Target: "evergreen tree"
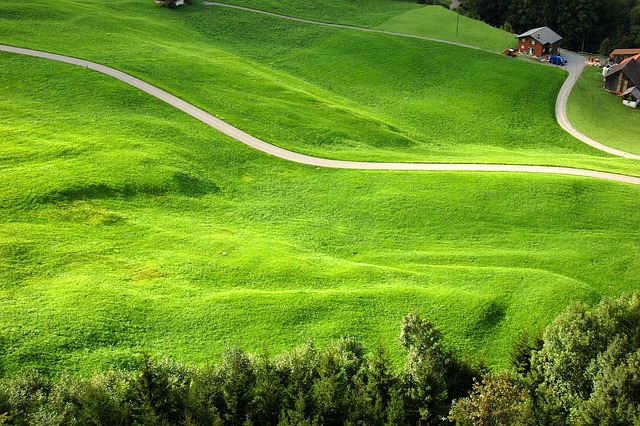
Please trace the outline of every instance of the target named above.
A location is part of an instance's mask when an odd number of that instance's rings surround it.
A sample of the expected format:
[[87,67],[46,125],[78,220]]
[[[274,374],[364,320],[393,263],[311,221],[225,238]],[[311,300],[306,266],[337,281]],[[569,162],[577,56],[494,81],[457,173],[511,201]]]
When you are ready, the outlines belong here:
[[275,363],[277,371],[283,384],[282,394],[282,405],[286,415],[298,420],[311,418],[314,412],[313,403],[311,396],[311,388],[318,376],[318,352],[313,343],[309,341],[302,346],[297,348],[277,359]]
[[222,412],[222,416],[226,424],[235,425],[240,425],[244,423],[253,410],[252,403],[254,399],[254,395],[256,379],[256,375],[250,360],[243,350],[236,346],[226,348],[221,364],[218,369],[221,380],[221,393],[224,400],[224,408]]
[[152,359],[148,353],[143,353],[141,369],[134,378],[131,385],[132,391],[131,402],[135,420],[144,425],[153,425],[161,423],[174,424],[179,424],[184,422],[191,379],[191,374],[185,366],[167,360],[157,361]]
[[412,424],[424,421],[435,424],[448,413],[449,408],[447,387],[445,381],[446,370],[448,362],[448,355],[441,345],[441,332],[429,320],[422,320],[415,312],[404,317],[400,337],[400,343],[408,350],[403,379],[403,387],[405,395],[405,412],[407,421]]
[[256,359],[254,368],[256,379],[252,405],[254,408],[251,418],[255,419],[254,423],[258,425],[277,425],[281,409],[282,391],[283,385],[277,372],[274,363],[269,357],[265,347],[263,355]]

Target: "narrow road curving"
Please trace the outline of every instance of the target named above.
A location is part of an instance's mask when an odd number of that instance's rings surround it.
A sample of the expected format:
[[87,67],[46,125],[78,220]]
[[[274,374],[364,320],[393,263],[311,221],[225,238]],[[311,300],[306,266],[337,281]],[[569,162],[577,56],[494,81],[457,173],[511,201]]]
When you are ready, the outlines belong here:
[[[569,95],[582,72],[586,63],[583,57],[564,50],[563,53],[568,60],[566,67],[569,75],[562,87],[557,98],[555,110],[556,118],[559,124],[563,129],[582,142],[587,144],[597,149],[617,156],[634,159],[640,159],[640,156],[613,148],[607,146],[594,140],[583,134],[573,127],[569,121],[567,116],[566,109]],[[236,9],[309,24],[355,30],[431,41],[484,51],[489,53],[500,54],[497,52],[481,48],[474,46],[436,38],[361,27],[310,20],[270,12],[251,8],[218,2],[204,1],[201,5],[222,7]],[[452,5],[457,2],[453,1]]]
[[640,159],[640,156],[610,147],[596,141],[583,134],[573,127],[567,116],[567,104],[570,93],[586,65],[585,59],[579,55],[566,51],[561,52],[567,59],[566,68],[569,74],[562,87],[559,93],[556,101],[555,112],[556,118],[560,126],[566,131],[579,140],[597,149],[608,153],[614,155],[627,158]]
[[45,52],[5,45],[0,45],[0,51],[8,52],[59,61],[93,70],[110,76],[141,90],[186,113],[215,129],[248,146],[260,151],[288,161],[320,167],[343,169],[378,170],[431,171],[503,172],[536,173],[568,175],[587,177],[640,185],[640,177],[583,169],[564,167],[493,164],[452,164],[365,162],[334,160],[314,157],[294,152],[275,146],[256,138],[185,101],[167,92],[128,74],[110,67],[81,59]]
[[205,1],[200,4],[207,6],[215,6],[241,10],[293,21],[314,25],[329,27],[346,29],[372,33],[376,33],[401,37],[417,39],[431,41],[488,52],[498,54],[496,52],[476,46],[456,42],[442,39],[434,38],[412,34],[402,33],[391,31],[362,27],[311,20],[290,16],[247,7],[217,2]]

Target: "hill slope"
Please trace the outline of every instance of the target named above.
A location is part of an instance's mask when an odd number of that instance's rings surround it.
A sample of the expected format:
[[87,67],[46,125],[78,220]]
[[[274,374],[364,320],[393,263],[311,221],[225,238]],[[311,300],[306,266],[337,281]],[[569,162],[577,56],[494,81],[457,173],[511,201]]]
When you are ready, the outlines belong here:
[[439,6],[426,6],[393,17],[375,27],[379,29],[407,33],[447,40],[455,41],[459,43],[471,45],[501,53],[504,49],[516,46],[516,41],[513,34],[494,28],[483,22],[459,15],[455,12]]
[[322,342],[342,335],[356,335],[372,345],[379,339],[396,354],[397,323],[407,311],[415,309],[442,326],[451,344],[475,353],[484,352],[491,363],[504,364],[504,354],[521,327],[536,329],[551,319],[571,300],[597,301],[599,296],[637,288],[639,234],[639,188],[587,179],[502,174],[365,172],[325,170],[285,163],[250,150],[128,87],[85,69],[2,53],[0,94],[2,133],[0,187],[0,300],[0,333],[3,339],[3,365],[6,375],[30,368],[51,371],[64,367],[74,371],[129,365],[133,355],[144,348],[182,360],[201,363],[216,357],[225,343],[236,342],[257,351],[265,340],[273,353],[312,337]]
[[627,107],[623,105],[620,97],[609,93],[603,90],[602,70],[598,68],[592,69],[586,68],[570,96],[568,106],[569,118],[576,128],[593,138],[621,150],[640,155],[640,139],[638,135],[640,128],[640,113],[636,110]]
[[[636,174],[636,163],[610,157],[585,146],[564,133],[555,122],[552,105],[565,73],[487,53],[416,40],[313,26],[247,12],[196,6],[173,12],[141,1],[107,3],[89,0],[78,3],[61,2],[47,20],[40,18],[42,4],[3,4],[1,16],[19,18],[4,19],[1,41],[43,49],[106,63],[141,77],[227,120],[246,131],[272,143],[301,152],[333,158],[382,161],[489,162],[567,165]],[[56,33],[74,33],[75,38],[55,37]]]

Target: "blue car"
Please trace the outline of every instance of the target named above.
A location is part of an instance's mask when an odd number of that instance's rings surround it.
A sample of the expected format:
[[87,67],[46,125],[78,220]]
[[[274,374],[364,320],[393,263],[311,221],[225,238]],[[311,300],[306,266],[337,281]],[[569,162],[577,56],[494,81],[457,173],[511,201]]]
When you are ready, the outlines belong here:
[[553,55],[549,58],[549,62],[553,64],[558,65],[564,66],[567,63],[566,58],[563,57],[558,55]]

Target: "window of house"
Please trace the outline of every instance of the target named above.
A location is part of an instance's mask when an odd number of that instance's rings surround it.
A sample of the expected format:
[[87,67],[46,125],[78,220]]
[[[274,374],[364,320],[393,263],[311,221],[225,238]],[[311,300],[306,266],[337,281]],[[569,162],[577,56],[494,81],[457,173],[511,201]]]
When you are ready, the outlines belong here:
[[532,39],[531,41],[531,45],[535,45],[536,43],[536,41]]

